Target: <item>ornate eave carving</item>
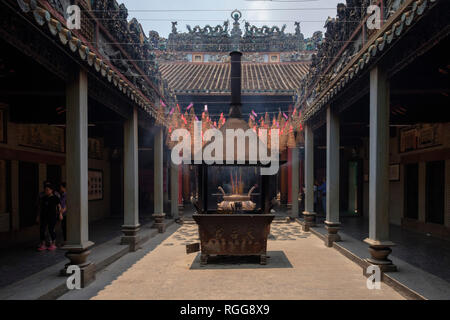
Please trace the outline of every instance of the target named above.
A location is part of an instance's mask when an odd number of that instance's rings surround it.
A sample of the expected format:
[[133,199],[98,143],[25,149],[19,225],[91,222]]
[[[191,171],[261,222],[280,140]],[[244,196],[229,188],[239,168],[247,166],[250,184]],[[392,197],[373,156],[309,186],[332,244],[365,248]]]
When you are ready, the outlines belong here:
[[[54,37],[60,46],[72,54],[72,58],[77,59],[79,63],[84,63],[99,75],[99,79],[104,78],[106,83],[110,83],[131,102],[140,107],[156,119],[159,124],[165,125],[165,118],[159,106],[160,99],[164,100],[167,105],[176,105],[176,97],[164,81],[153,84],[143,80],[149,77],[148,69],[144,72],[133,64],[128,55],[130,51],[126,51],[117,43],[117,39],[112,40],[108,34],[109,44],[113,46],[109,48],[99,48],[99,43],[89,43],[80,31],[69,30],[66,25],[66,21],[60,12],[64,5],[63,1],[56,1],[39,3],[28,0],[17,0],[18,8],[25,14],[29,14],[39,28],[50,36]],[[139,49],[134,51],[135,57],[149,57],[144,54],[153,53],[145,50],[146,38],[138,43],[134,37],[129,43],[130,50]],[[132,37],[141,36],[142,28],[136,29],[136,21],[132,21],[132,27],[127,27],[127,36]],[[82,13],[86,13],[85,9],[90,7],[85,3],[85,7],[82,3]],[[57,62],[59,57],[54,57],[53,61]],[[109,5],[113,1],[103,1]],[[143,67],[146,62],[151,60],[145,58]],[[121,60],[125,65],[120,65]],[[99,22],[95,20],[98,27]],[[124,53],[127,57],[121,56]]]
[[[320,46],[317,56],[313,57],[310,73],[304,79],[296,97],[296,107],[302,108],[303,121],[310,121],[321,109],[325,105],[353,80],[359,77],[362,73],[376,59],[380,52],[385,51],[397,39],[403,36],[410,25],[424,14],[425,10],[429,9],[442,0],[385,0],[386,5],[384,15],[388,17],[380,29],[368,35],[363,32],[354,31],[350,39],[339,42],[331,42],[326,39],[338,39],[342,36],[343,28],[336,28],[339,24],[335,23],[345,15],[343,7],[338,5],[338,19],[327,19],[327,32],[324,43]],[[370,1],[360,0],[348,0],[347,3],[367,5]],[[360,20],[360,29],[365,20],[365,15]],[[342,35],[335,35],[338,31]]]

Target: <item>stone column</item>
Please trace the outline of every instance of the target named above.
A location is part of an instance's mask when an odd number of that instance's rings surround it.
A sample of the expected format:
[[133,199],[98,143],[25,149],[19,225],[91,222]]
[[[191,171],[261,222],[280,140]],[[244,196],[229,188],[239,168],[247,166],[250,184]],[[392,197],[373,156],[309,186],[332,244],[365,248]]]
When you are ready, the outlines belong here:
[[309,231],[310,227],[315,227],[315,218],[316,214],[314,211],[314,134],[309,124],[305,124],[304,128],[305,140],[305,160],[304,171],[305,183],[305,211],[303,212],[304,220],[303,227],[303,231]]
[[372,256],[366,261],[373,265],[379,266],[382,271],[395,271],[396,267],[387,257],[392,252],[391,248],[394,244],[389,239],[389,111],[389,83],[385,72],[377,66],[370,73],[370,128],[369,171],[370,175],[369,180],[369,237],[364,241],[370,245],[369,251]]
[[298,196],[299,192],[299,162],[300,164],[299,153],[300,149],[298,148],[293,148],[291,149],[292,159],[292,163],[291,176],[292,174],[291,183],[292,183],[291,192],[292,205],[291,210],[291,220],[298,218],[299,210]]
[[123,235],[121,240],[122,244],[128,244],[131,251],[137,251],[139,239],[138,234],[140,229],[139,216],[139,178],[138,155],[138,112],[135,106],[131,118],[126,120],[124,124],[124,197],[124,224],[122,228]]
[[[81,285],[84,287],[95,279],[95,265],[88,260],[90,248],[95,244],[89,240],[88,233],[89,220],[88,213],[88,81],[87,74],[83,69],[72,76],[73,77],[67,85],[66,90],[66,171],[68,193],[67,198],[67,206],[69,214],[67,216],[67,242],[63,249],[67,250],[66,257],[71,261],[66,265],[66,269],[69,265],[77,265],[81,270]],[[65,269],[62,273],[66,274]]]
[[183,196],[183,167],[184,166],[180,165],[178,167],[178,193],[179,191],[178,198],[178,207],[180,219],[183,220],[184,213]]
[[[284,163],[280,168],[280,205],[283,209],[287,208],[288,202],[288,163]],[[288,153],[287,149],[286,149],[281,156],[286,158],[287,160],[288,158]]]
[[327,168],[326,191],[326,216],[325,227],[328,232],[325,238],[325,244],[329,247],[333,246],[333,242],[341,241],[338,231],[340,229],[339,214],[340,207],[339,190],[339,182],[340,168],[339,164],[340,160],[340,127],[339,118],[335,111],[331,109],[331,106],[328,106],[327,111]]
[[292,168],[292,160],[293,154],[292,156],[293,149],[291,148],[287,148],[287,158],[288,160],[286,166],[287,164],[287,204],[288,212],[292,207],[292,173],[293,175]]
[[171,214],[173,219],[178,220],[179,218],[179,209],[178,205],[179,191],[179,165],[174,164],[170,159],[170,181],[171,203]]
[[[163,211],[169,204],[169,192],[170,194],[169,185],[170,173],[171,169],[170,167],[170,163],[166,161],[164,161],[163,166]],[[163,159],[167,161],[167,155],[171,155],[165,151],[167,150],[163,150],[165,157],[163,154]]]
[[183,188],[182,186],[184,205],[190,204],[190,172],[189,165],[182,165],[182,172]]
[[165,217],[164,209],[163,180],[163,127],[157,127],[156,132],[154,138],[154,212],[153,216],[155,219],[155,226],[158,230],[162,234],[165,230],[165,225],[164,221]]

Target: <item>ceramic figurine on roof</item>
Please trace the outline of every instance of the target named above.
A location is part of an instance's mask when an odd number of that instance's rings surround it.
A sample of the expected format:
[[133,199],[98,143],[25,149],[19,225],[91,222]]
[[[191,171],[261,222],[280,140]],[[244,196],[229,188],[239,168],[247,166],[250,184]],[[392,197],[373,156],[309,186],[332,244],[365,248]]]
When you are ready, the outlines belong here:
[[225,21],[222,25],[213,26],[207,25],[203,28],[198,25],[194,27],[187,25],[187,32],[183,33],[178,31],[176,27],[177,22],[172,22],[172,33],[169,35],[167,47],[169,51],[202,52],[230,52],[237,45],[242,52],[273,52],[302,51],[306,49],[312,51],[317,49],[318,42],[313,39],[305,39],[300,30],[300,22],[295,23],[296,29],[295,34],[286,33],[287,25],[270,27],[266,25],[259,27],[252,25],[247,21],[241,29],[241,23],[242,13],[235,9],[231,14],[233,21],[233,26],[229,31],[229,21]]

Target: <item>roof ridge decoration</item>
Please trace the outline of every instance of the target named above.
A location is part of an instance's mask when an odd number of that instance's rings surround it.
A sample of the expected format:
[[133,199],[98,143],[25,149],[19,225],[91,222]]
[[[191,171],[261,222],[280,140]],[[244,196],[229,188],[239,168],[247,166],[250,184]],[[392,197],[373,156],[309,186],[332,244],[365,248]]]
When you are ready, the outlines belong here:
[[[337,19],[328,18],[326,23],[327,31],[324,42],[319,48],[317,55],[313,55],[310,71],[302,80],[302,84],[296,95],[296,108],[303,108],[302,121],[308,121],[326,104],[353,79],[381,52],[391,45],[393,40],[401,36],[413,22],[434,4],[441,0],[385,0],[384,12],[386,19],[380,30],[374,30],[365,38],[364,32],[357,33],[357,28],[349,39],[336,34],[343,31],[342,26],[337,22],[344,22],[343,18],[348,17],[349,9],[359,7],[364,9],[361,13],[365,12],[370,0],[347,0],[347,6],[338,3],[338,12]],[[361,15],[359,29],[365,21],[366,15]],[[332,42],[338,37],[342,37],[342,42]]]
[[[126,96],[154,118],[158,124],[167,126],[164,114],[161,110],[161,106],[157,107],[155,105],[159,105],[160,98],[156,93],[154,88],[147,87],[143,88],[136,85],[125,76],[132,76],[136,78],[137,74],[125,74],[116,71],[112,64],[107,58],[100,55],[89,48],[89,43],[85,42],[65,26],[65,21],[62,22],[47,9],[38,5],[37,0],[16,0],[21,11],[27,14],[31,13],[37,24],[41,27],[46,26],[50,34],[58,39],[63,46],[67,46],[70,51],[79,59],[86,62],[89,67],[91,67]],[[51,0],[46,2],[64,18],[64,11],[61,11],[67,3],[62,0]],[[159,92],[159,94],[170,93],[170,90],[163,92]],[[173,95],[162,97],[171,99]]]
[[198,25],[192,28],[190,25],[186,25],[187,32],[182,33],[177,30],[178,21],[172,22],[172,30],[167,41],[167,50],[172,51],[199,52],[230,52],[238,46],[240,51],[245,52],[271,52],[294,51],[315,51],[322,39],[322,32],[316,31],[311,38],[305,39],[303,34],[301,33],[300,22],[295,22],[295,34],[285,32],[287,25],[270,27],[266,25],[259,27],[250,24],[249,22],[245,22],[243,31],[240,22],[242,14],[239,10],[235,10],[230,14],[234,21],[231,30],[229,19],[222,24],[214,27],[207,25],[203,28]]

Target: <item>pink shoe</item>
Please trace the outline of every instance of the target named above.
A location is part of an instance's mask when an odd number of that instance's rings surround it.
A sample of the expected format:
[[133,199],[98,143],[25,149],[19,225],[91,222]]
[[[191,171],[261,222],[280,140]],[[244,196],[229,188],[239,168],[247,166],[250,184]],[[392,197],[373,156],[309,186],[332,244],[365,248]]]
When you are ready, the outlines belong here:
[[47,250],[47,248],[45,244],[44,245],[40,245],[37,249],[37,251],[43,251]]
[[53,251],[57,249],[57,247],[53,244],[51,244],[50,247],[46,248],[50,251]]

